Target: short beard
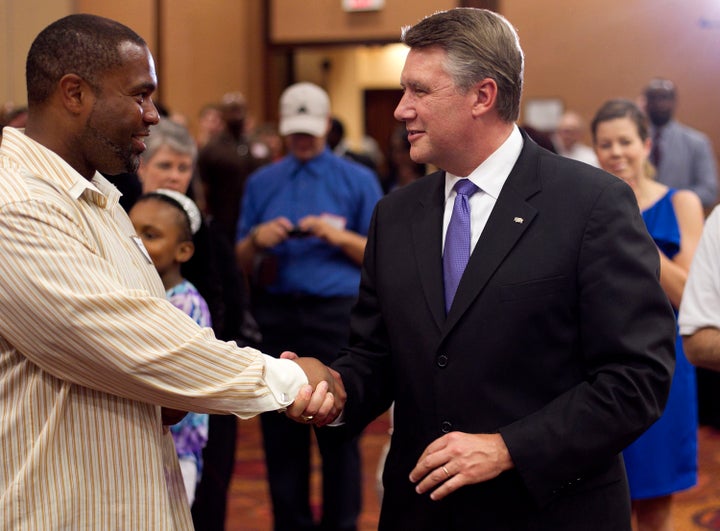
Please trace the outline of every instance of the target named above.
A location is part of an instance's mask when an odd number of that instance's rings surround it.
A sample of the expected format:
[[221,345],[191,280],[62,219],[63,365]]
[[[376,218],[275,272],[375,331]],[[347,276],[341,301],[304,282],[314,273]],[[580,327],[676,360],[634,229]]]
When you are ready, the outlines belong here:
[[672,120],[672,115],[657,115],[649,113],[648,112],[648,116],[652,124],[657,127],[663,127]]
[[134,173],[139,166],[139,156],[133,156],[132,152],[121,147],[102,134],[99,130],[89,125],[87,129],[87,134],[92,135],[95,143],[100,142],[114,154],[114,161],[118,162],[118,165],[112,164],[112,167],[102,168],[97,168],[102,172],[111,175],[122,173]]

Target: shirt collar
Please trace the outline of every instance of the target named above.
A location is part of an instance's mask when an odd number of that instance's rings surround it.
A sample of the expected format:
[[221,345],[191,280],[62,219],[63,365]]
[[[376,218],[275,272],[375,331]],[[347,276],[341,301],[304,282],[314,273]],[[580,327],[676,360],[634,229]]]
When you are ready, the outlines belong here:
[[311,159],[305,161],[301,161],[292,154],[291,153],[287,155],[287,159],[290,165],[291,170],[289,174],[294,176],[303,171],[309,172],[311,174],[318,174],[323,172],[315,170],[318,166],[324,164],[329,158],[334,156],[327,145],[326,145],[322,151]]
[[[468,178],[485,193],[497,200],[503,186],[519,157],[523,146],[522,136],[517,125],[513,125],[512,132],[501,146],[469,174]],[[447,172],[445,183],[445,199],[449,197],[456,182],[462,178]]]
[[97,171],[89,182],[56,153],[25,135],[24,130],[7,127],[3,129],[3,140],[0,149],[0,155],[5,156],[18,163],[26,172],[63,190],[71,197],[77,200],[82,197],[102,208],[112,208],[119,203],[120,192]]

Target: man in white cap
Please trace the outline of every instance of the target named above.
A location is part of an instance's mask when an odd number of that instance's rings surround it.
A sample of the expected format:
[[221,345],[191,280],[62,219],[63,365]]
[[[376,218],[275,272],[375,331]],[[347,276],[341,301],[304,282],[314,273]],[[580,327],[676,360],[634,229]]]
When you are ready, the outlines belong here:
[[[288,348],[302,355],[312,355],[329,365],[348,339],[350,309],[357,297],[361,266],[372,210],[382,194],[375,174],[365,167],[333,154],[325,144],[330,122],[330,102],[325,90],[311,83],[298,83],[286,89],[281,96],[279,129],[286,142],[289,154],[280,161],[260,169],[250,176],[243,199],[237,234],[236,255],[241,266],[256,279],[253,310],[262,334],[264,352],[277,355]],[[276,531],[315,529],[309,499],[310,427],[287,420],[282,415],[272,414],[262,418],[267,465]],[[323,491],[322,529],[356,530],[361,501],[360,459],[356,438],[348,439],[343,428],[316,431],[322,461]]]

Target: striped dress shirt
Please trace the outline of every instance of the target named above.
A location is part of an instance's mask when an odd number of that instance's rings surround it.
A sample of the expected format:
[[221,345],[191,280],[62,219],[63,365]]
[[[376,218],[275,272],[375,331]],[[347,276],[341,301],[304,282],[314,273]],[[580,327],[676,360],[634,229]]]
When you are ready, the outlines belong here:
[[151,261],[145,255],[129,219],[118,204],[119,192],[98,173],[89,182],[57,155],[13,128],[5,128],[0,151],[0,528],[10,530],[180,530],[193,529],[172,438],[161,422],[161,406],[206,413],[231,413],[243,418],[289,405],[307,379],[295,362],[273,359],[252,349],[216,340],[210,328],[201,328],[164,298],[166,293]]

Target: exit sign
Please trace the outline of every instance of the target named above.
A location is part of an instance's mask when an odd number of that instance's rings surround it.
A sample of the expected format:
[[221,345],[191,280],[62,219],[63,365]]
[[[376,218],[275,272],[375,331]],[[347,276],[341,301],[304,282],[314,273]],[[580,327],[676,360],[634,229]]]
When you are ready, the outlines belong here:
[[349,12],[362,11],[376,11],[382,9],[384,6],[385,0],[342,0],[342,5],[344,10]]

